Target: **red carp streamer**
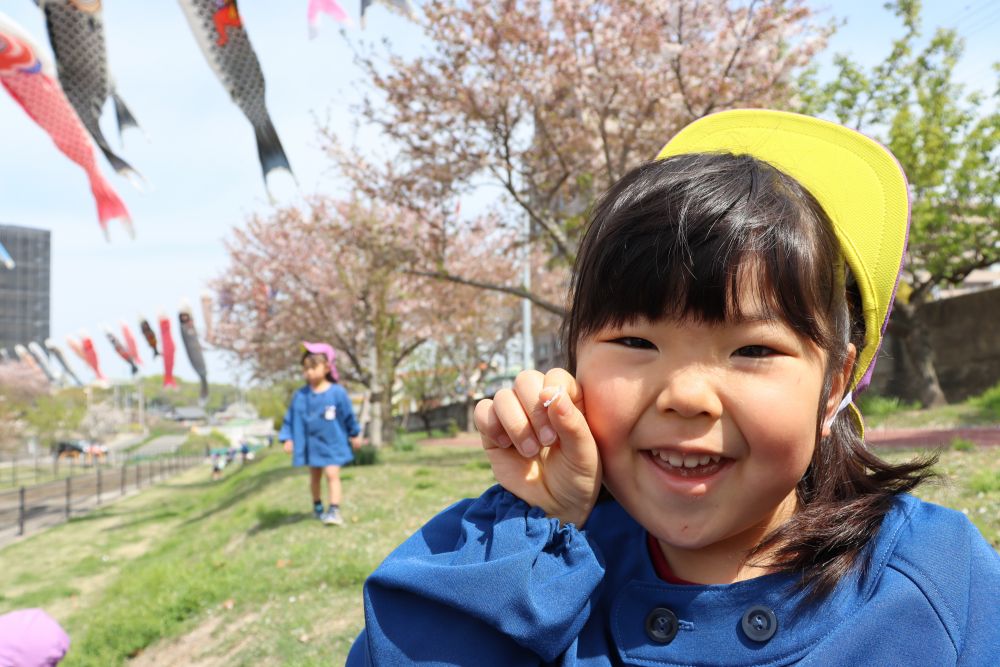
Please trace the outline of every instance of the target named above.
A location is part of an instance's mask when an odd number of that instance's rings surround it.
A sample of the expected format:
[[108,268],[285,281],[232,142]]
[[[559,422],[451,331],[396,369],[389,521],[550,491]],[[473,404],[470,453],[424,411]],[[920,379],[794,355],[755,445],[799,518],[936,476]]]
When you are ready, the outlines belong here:
[[175,346],[171,332],[170,321],[164,313],[158,316],[160,329],[162,348],[162,353],[164,364],[164,373],[163,386],[169,388],[176,388],[177,386],[173,373]]

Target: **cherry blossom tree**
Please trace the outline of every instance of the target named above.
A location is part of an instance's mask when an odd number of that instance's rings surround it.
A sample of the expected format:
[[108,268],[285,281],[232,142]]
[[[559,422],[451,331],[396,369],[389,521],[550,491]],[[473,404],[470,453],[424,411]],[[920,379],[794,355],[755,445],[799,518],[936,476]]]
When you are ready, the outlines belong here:
[[[479,294],[462,285],[443,286],[426,278],[416,277],[410,271],[429,251],[411,212],[390,206],[315,197],[307,210],[291,207],[277,210],[269,217],[255,216],[226,243],[230,259],[228,269],[214,281],[220,313],[211,344],[232,353],[257,379],[272,380],[299,374],[300,341],[327,341],[338,350],[337,364],[342,380],[365,387],[386,417],[391,414],[392,395],[401,364],[419,347],[436,336],[440,346],[448,346],[447,333],[459,329],[470,311],[502,312],[493,299],[481,299]],[[384,419],[382,433],[391,438],[390,419]],[[484,261],[475,270],[489,273],[491,264]]]
[[48,394],[50,388],[48,382],[40,370],[22,361],[0,362],[0,449],[14,451],[18,448],[29,424],[26,415],[33,401]]
[[453,248],[447,237],[461,221],[449,214],[459,198],[484,188],[503,193],[495,210],[508,230],[520,230],[530,223],[530,234],[508,234],[507,256],[526,241],[541,252],[547,269],[572,264],[586,212],[596,197],[629,169],[652,157],[671,135],[694,118],[729,107],[788,106],[796,76],[824,44],[831,27],[817,24],[804,0],[426,0],[418,23],[430,46],[427,52],[411,58],[359,43],[354,51],[370,88],[358,114],[384,134],[392,157],[363,163],[337,139],[334,129],[325,130],[330,154],[358,193],[412,211],[424,235],[438,239],[424,266],[414,268],[414,273],[526,297],[553,314],[564,311],[564,295],[547,296],[534,285],[527,290],[516,280],[478,279],[455,270],[444,251]]

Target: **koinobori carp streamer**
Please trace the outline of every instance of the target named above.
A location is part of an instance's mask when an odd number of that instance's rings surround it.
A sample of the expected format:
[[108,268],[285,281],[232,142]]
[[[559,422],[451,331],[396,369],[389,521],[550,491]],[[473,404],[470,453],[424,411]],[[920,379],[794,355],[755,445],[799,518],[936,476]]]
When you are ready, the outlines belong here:
[[176,388],[177,384],[173,375],[174,360],[175,354],[175,344],[172,335],[170,321],[165,313],[160,313],[158,317],[162,347],[162,354],[164,366],[163,385],[166,388]]
[[208,398],[207,370],[202,350],[192,316],[190,305],[184,302],[181,307],[178,317],[181,336],[187,355],[192,367],[200,378],[201,386],[200,397],[203,402]]
[[120,134],[126,127],[138,127],[135,119],[116,91],[109,71],[101,0],[37,0],[44,14],[50,42],[54,53],[59,81],[66,96],[94,141],[117,173],[134,179],[138,173],[111,149],[99,125],[101,112],[109,95],[113,101]]
[[108,221],[119,218],[132,235],[131,220],[125,205],[98,169],[90,137],[56,79],[51,63],[26,32],[4,14],[0,13],[0,82],[31,118],[48,133],[59,150],[83,168],[89,180],[91,190],[97,205],[99,222],[106,236],[108,235]]
[[291,173],[290,166],[266,106],[265,93],[265,81],[256,54],[251,45],[239,13],[236,0],[178,0],[187,18],[196,40],[213,70],[233,100],[240,108],[253,126],[257,142],[258,154],[266,185],[269,174],[275,169],[283,169]]

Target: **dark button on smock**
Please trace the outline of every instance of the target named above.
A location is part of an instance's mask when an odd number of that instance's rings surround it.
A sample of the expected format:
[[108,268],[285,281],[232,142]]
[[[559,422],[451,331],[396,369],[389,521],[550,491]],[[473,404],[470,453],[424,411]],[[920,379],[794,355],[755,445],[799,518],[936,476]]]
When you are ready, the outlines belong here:
[[656,607],[646,616],[645,626],[646,634],[652,641],[663,644],[669,644],[675,637],[678,630],[678,620],[676,614],[669,609],[661,607]]
[[773,611],[767,607],[762,605],[756,605],[747,610],[742,619],[742,629],[746,636],[751,640],[758,642],[764,642],[768,640],[775,634],[777,627],[777,620]]

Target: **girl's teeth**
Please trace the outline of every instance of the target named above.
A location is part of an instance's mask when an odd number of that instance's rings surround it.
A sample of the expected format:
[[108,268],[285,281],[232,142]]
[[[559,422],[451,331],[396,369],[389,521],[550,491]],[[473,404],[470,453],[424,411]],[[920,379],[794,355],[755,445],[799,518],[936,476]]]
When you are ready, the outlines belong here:
[[693,468],[719,462],[722,457],[715,455],[683,455],[677,452],[654,451],[654,454],[671,466],[681,468]]

